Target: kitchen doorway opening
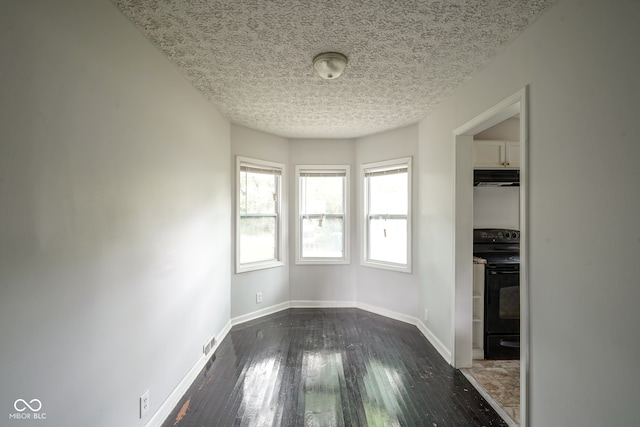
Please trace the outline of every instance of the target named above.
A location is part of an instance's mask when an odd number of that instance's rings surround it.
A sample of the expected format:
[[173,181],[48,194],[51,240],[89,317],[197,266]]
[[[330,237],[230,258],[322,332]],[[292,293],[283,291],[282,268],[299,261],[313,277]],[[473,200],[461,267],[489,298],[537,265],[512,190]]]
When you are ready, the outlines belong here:
[[473,230],[473,146],[474,136],[509,118],[519,117],[520,152],[519,156],[520,170],[519,222],[520,230],[520,394],[520,427],[527,427],[529,353],[528,266],[527,177],[528,125],[527,96],[529,88],[525,87],[454,130],[453,134],[455,147],[454,202],[455,225],[454,230],[454,283],[452,299],[452,344],[452,361],[455,368],[471,368],[473,357]]

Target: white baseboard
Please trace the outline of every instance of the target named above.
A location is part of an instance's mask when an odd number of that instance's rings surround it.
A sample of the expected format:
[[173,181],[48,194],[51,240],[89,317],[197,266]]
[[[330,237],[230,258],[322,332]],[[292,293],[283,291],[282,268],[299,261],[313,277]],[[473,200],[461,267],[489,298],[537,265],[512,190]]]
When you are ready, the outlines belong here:
[[231,328],[231,321],[229,321],[215,337],[215,344],[207,355],[202,354],[191,368],[157,410],[146,424],[145,427],[160,427],[171,414],[189,388],[197,378],[200,373],[214,353]]
[[290,302],[286,302],[278,304],[240,316],[235,317],[230,320],[231,325],[233,326],[252,320],[278,312],[290,308]]
[[452,365],[452,356],[450,351],[433,333],[422,321],[416,319],[415,325],[419,330],[425,337],[434,347],[445,360],[448,364]]
[[444,345],[429,329],[426,325],[416,317],[374,306],[362,303],[358,303],[357,307],[364,310],[406,323],[416,326],[421,333],[433,346],[449,365],[451,363],[451,352]]
[[356,302],[346,301],[323,301],[301,300],[294,300],[278,304],[259,310],[232,318],[230,322],[232,326],[253,320],[291,308],[356,308]]
[[363,310],[376,314],[389,318],[413,325],[415,325],[417,320],[415,317],[401,313],[386,309],[378,307],[363,303],[358,303],[356,307]]
[[290,301],[290,308],[357,308],[356,302],[352,301],[324,301],[302,300],[294,300]]
[[232,323],[230,319],[220,333],[216,336],[216,341],[215,345],[211,350],[209,354],[212,354],[218,347],[222,341],[227,335],[230,331],[232,327]]

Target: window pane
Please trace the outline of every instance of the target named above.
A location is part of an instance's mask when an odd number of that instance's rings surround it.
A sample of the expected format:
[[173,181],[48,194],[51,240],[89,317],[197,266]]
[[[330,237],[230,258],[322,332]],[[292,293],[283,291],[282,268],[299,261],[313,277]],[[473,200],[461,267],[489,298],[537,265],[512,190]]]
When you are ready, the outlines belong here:
[[276,259],[276,217],[240,217],[240,263],[242,264],[272,260]]
[[246,214],[269,213],[275,213],[277,204],[276,195],[279,176],[275,175],[245,171],[240,171],[240,214]]
[[304,177],[300,177],[300,211],[301,215],[308,214],[344,214],[344,177],[319,177],[308,176]]
[[343,261],[348,258],[345,253],[346,242],[345,223],[345,217],[347,210],[345,196],[345,189],[348,172],[347,168],[332,168],[320,166],[316,168],[299,168],[299,228],[300,232],[299,239],[300,251],[298,255],[301,261],[308,260],[316,263],[320,258],[326,262]]
[[302,242],[302,257],[317,258],[323,257],[342,258],[344,253],[343,247],[344,223],[344,218],[301,218]]
[[402,264],[407,264],[407,219],[369,219],[369,259],[375,261],[381,261]]
[[372,176],[368,177],[369,198],[369,213],[374,214],[397,214],[406,215],[408,212],[408,172],[385,175]]

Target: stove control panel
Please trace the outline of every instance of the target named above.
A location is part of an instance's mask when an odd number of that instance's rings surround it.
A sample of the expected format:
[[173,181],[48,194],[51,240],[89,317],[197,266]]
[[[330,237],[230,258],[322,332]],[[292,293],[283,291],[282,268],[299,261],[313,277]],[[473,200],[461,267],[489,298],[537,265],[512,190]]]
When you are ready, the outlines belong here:
[[474,237],[473,239],[475,243],[519,243],[520,236],[520,232],[518,230],[504,229],[474,229]]

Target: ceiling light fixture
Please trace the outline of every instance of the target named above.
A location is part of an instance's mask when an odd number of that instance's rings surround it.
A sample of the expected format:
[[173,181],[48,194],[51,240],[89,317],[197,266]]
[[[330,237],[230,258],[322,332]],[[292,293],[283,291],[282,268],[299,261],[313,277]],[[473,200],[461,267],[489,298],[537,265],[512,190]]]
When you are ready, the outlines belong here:
[[330,80],[338,78],[342,74],[346,67],[348,61],[346,56],[340,53],[334,52],[325,52],[327,53],[322,53],[314,57],[313,62],[314,67],[320,76],[321,78]]

